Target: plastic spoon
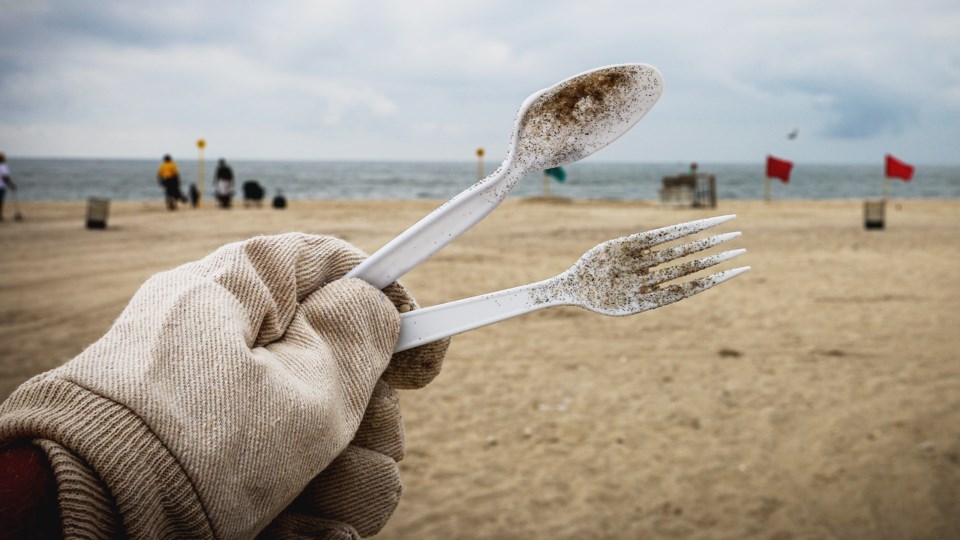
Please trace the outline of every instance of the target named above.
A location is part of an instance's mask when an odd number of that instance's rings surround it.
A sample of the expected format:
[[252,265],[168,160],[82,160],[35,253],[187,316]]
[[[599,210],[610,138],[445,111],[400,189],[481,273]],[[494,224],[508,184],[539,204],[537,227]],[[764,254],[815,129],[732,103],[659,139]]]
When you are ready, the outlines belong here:
[[643,64],[623,64],[599,68],[576,75],[528,97],[518,110],[507,156],[495,172],[460,193],[395,238],[346,275],[364,280],[379,288],[385,287],[450,243],[496,208],[522,178],[530,173],[578,161],[606,146],[624,134],[652,108],[662,94],[662,77],[656,68]]

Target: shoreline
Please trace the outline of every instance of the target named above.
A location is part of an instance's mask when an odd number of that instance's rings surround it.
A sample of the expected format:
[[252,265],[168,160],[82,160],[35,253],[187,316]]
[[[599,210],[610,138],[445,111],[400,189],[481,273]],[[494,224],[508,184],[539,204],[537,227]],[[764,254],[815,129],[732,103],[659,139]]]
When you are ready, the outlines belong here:
[[[441,198],[382,198],[366,197],[336,198],[332,197],[322,198],[297,198],[287,197],[287,203],[304,203],[309,204],[325,202],[377,202],[381,203],[434,202],[438,206],[449,200]],[[565,201],[591,203],[644,203],[661,207],[659,199],[588,198],[580,197],[569,197],[561,195],[510,195],[508,201],[538,201],[546,199],[561,199]],[[19,199],[19,205],[46,204],[86,204],[89,198],[105,198],[112,203],[150,204],[154,203],[163,205],[162,197],[143,199],[111,199],[107,197],[88,197],[81,199]],[[768,203],[785,202],[790,203],[849,202],[859,202],[883,199],[882,194],[875,197],[837,197],[820,199],[806,198],[773,198]],[[960,197],[907,197],[899,195],[887,199],[887,202],[894,203],[901,201],[960,201]],[[761,196],[756,198],[732,198],[718,199],[718,205],[726,203],[767,203]],[[217,200],[211,195],[203,198],[203,209],[213,208]],[[232,210],[243,209],[243,198],[234,198]],[[264,197],[261,209],[270,210],[270,197]],[[12,205],[8,196],[4,203],[4,212]],[[191,211],[195,209],[183,207],[179,210]]]
[[[477,162],[428,163],[320,162],[314,164],[229,161],[235,170],[238,198],[242,182],[257,180],[271,197],[280,189],[290,200],[353,200],[374,198],[378,200],[446,200],[475,182],[479,171]],[[160,200],[162,194],[155,181],[155,164],[146,162],[91,162],[77,163],[39,161],[12,168],[14,178],[21,184],[20,197],[25,200],[84,200],[90,196],[131,201]],[[568,180],[562,183],[549,182],[549,193],[581,200],[658,200],[663,178],[687,172],[689,163],[634,163],[578,162],[567,166]],[[820,200],[876,198],[883,193],[882,168],[877,165],[798,165],[788,186],[777,182],[771,188],[774,199],[791,200]],[[721,200],[761,200],[764,194],[763,168],[746,164],[702,164],[700,170],[717,176],[717,194]],[[913,183],[894,182],[891,193],[896,198],[960,198],[960,167],[929,167],[920,167]],[[205,199],[212,195],[212,179],[200,180],[196,164],[181,163],[182,187],[185,191],[192,182],[203,188]],[[532,174],[512,190],[511,198],[543,195],[542,175]],[[495,163],[485,163],[483,173],[493,172]]]

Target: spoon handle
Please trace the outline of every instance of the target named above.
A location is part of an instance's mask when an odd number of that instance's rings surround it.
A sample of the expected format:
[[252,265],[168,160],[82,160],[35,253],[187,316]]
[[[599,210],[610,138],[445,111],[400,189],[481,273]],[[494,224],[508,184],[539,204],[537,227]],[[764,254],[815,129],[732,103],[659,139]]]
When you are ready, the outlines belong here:
[[[411,311],[401,314],[401,324],[398,340],[394,352],[398,352],[534,311],[567,303],[553,299],[546,301],[536,299],[534,293],[545,281],[534,283]],[[540,299],[544,295],[535,295]]]
[[469,187],[423,218],[377,251],[345,276],[364,280],[378,288],[382,289],[449,244],[495,209],[506,196],[510,189],[503,188],[505,181],[509,182],[517,174],[505,166],[485,179]]

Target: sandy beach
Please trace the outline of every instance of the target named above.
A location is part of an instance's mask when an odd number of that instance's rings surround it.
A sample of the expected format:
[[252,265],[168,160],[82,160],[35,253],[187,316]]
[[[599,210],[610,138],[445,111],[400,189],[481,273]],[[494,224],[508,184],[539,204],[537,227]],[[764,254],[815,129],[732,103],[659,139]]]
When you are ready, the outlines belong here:
[[[960,201],[902,200],[888,206],[886,231],[865,231],[861,201],[722,201],[717,210],[665,209],[649,202],[510,199],[489,218],[401,280],[424,306],[545,279],[567,268],[586,250],[607,239],[692,219],[735,212],[739,217],[717,231],[744,231],[730,246],[750,250],[725,268],[751,264],[753,270],[717,288],[674,305],[632,317],[610,318],[572,307],[542,311],[456,337],[437,381],[421,391],[401,393],[409,452],[401,467],[405,490],[399,508],[379,538],[759,538],[777,540],[827,538],[960,538],[960,285]],[[167,213],[160,201],[112,203],[107,231],[84,229],[84,202],[20,203],[26,220],[13,223],[9,204],[0,227],[0,399],[28,377],[63,363],[103,334],[140,284],[152,274],[201,257],[223,244],[261,234],[295,231],[332,234],[372,252],[443,201],[293,201],[287,210],[206,207]]]

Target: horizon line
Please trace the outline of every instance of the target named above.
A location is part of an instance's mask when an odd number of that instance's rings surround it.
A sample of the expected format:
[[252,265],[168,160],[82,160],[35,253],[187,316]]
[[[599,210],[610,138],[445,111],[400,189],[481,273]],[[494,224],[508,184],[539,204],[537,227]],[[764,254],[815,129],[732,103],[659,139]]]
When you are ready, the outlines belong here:
[[[411,158],[277,158],[251,157],[239,159],[227,159],[228,162],[295,162],[362,163],[366,162],[379,163],[476,163],[477,159],[421,158],[417,159]],[[755,160],[729,160],[719,161],[703,160],[699,161],[674,159],[668,160],[587,159],[565,165],[566,166],[587,163],[607,164],[656,165],[688,165],[693,162],[703,165],[730,165],[765,164],[766,155]],[[162,157],[74,156],[31,155],[12,156],[6,152],[8,161],[25,160],[69,160],[92,161],[160,161]],[[804,161],[792,160],[795,164],[869,166],[881,164],[884,157],[880,156],[877,161]],[[960,162],[927,162],[915,161],[911,165],[958,167]],[[200,162],[196,156],[188,158],[175,158],[176,162]],[[221,156],[204,159],[204,162],[216,162]],[[499,160],[485,159],[483,163],[499,163]]]

